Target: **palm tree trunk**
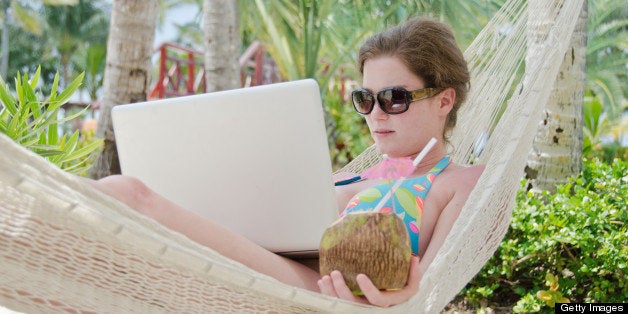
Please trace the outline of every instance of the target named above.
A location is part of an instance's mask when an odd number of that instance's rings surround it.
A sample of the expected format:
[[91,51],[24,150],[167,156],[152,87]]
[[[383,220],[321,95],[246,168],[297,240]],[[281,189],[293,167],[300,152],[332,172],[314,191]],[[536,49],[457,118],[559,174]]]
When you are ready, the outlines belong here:
[[241,86],[238,58],[240,54],[240,39],[237,15],[237,1],[229,0],[204,0],[203,5],[203,30],[205,37],[205,71],[207,92],[224,90],[237,88]]
[[111,118],[111,110],[115,105],[146,101],[149,88],[149,79],[153,49],[159,0],[113,0],[112,12],[109,37],[107,45],[107,54],[103,88],[103,94],[97,131],[97,136],[104,139],[104,148],[90,172],[90,176],[97,179],[113,174],[120,174],[120,168]]
[[[544,112],[544,117],[539,126],[533,144],[533,148],[529,155],[526,169],[526,176],[529,180],[528,189],[537,192],[544,190],[555,192],[556,186],[567,181],[569,177],[579,174],[582,166],[583,118],[583,112],[584,90],[586,82],[586,52],[587,34],[586,30],[587,20],[587,1],[584,1],[583,7],[570,41],[569,48],[565,55]],[[529,17],[532,24],[541,27],[546,27],[553,22],[544,19],[541,14],[533,14]],[[532,1],[528,4],[532,7],[536,1]],[[529,49],[533,49],[535,44],[531,44]],[[539,0],[543,3],[547,0]]]

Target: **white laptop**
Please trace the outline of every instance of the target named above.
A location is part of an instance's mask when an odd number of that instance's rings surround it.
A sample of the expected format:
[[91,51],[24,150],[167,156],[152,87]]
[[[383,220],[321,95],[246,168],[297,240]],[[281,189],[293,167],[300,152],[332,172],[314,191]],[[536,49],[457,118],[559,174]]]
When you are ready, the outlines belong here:
[[315,80],[308,79],[296,81],[117,106],[111,111],[122,173],[139,178],[152,189],[181,206],[219,223],[274,252],[289,254],[307,254],[317,251],[324,229],[336,219],[338,213],[319,87]]

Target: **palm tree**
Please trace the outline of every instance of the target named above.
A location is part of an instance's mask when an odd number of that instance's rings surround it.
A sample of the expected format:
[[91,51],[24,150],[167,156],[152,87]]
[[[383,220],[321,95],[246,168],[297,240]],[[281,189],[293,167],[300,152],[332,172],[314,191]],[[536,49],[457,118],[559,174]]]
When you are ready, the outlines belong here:
[[[91,178],[100,178],[113,174],[120,173],[120,168],[111,119],[111,110],[115,105],[145,101],[149,86],[149,75],[151,71],[151,64],[150,60],[153,54],[153,47],[158,11],[158,0],[113,0],[110,31],[107,46],[107,63],[105,71],[103,94],[97,131],[97,136],[104,139],[104,148],[90,172]],[[128,38],[131,33],[133,38]]]
[[104,9],[106,5],[103,1],[83,0],[78,0],[76,4],[72,6],[44,6],[43,9],[46,25],[45,33],[47,41],[54,47],[60,58],[62,79],[62,84],[65,85],[70,79],[70,77],[77,75],[76,70],[71,68],[71,60],[76,52],[84,47],[94,43],[104,42],[107,37],[107,31],[109,27],[108,10]]
[[355,64],[358,46],[371,34],[418,15],[429,16],[443,20],[453,26],[460,44],[464,47],[470,42],[499,7],[503,0],[488,1],[484,0],[455,1],[449,0],[406,0],[392,1],[370,0],[346,0],[342,1],[320,0],[256,0],[254,7],[249,1],[241,2],[240,11],[244,41],[255,39],[262,41],[280,69],[284,80],[292,80],[306,78],[316,78],[320,85],[326,107],[326,116],[332,155],[354,145],[345,142],[347,130],[346,126],[351,125],[351,138],[358,139],[363,132],[359,120],[352,123],[345,123],[341,120],[346,118],[342,113],[341,98],[331,95],[335,100],[327,101],[327,93],[331,84],[342,93],[346,82],[358,80]]
[[446,23],[455,30],[457,42],[464,48],[468,46],[475,38],[484,25],[486,25],[494,13],[501,7],[505,0],[469,0],[465,1],[453,0],[416,0],[412,1],[406,1],[397,9],[398,13],[394,15],[389,21],[393,25],[397,24],[411,16],[419,14],[430,16]]
[[[543,121],[539,125],[532,149],[529,155],[526,170],[526,174],[530,184],[528,188],[536,192],[543,190],[554,192],[557,185],[565,182],[568,177],[578,174],[581,170],[582,156],[582,138],[584,89],[586,77],[586,50],[587,34],[586,30],[587,20],[587,4],[585,0],[582,10],[571,38],[570,46],[565,55],[543,115]],[[530,34],[543,34],[542,29],[551,24],[546,15],[533,13],[530,17],[530,25],[538,31]],[[541,4],[547,0],[529,1],[529,5],[532,10]],[[531,37],[530,51],[533,57],[536,37]],[[555,4],[552,8],[560,10]]]
[[[38,35],[42,35],[44,28],[43,23],[40,19],[36,11],[29,5],[33,5],[32,1],[26,5],[19,1],[11,0],[1,0],[1,23],[2,31],[0,47],[2,52],[0,58],[0,77],[6,78],[9,66],[9,43],[11,40],[9,30],[9,25],[11,25],[13,20],[27,32]],[[40,4],[52,6],[68,6],[78,4],[78,0],[41,0]]]
[[205,72],[207,92],[238,88],[241,85],[238,59],[240,52],[240,38],[237,15],[237,2],[232,0],[203,0],[203,29],[205,37]]

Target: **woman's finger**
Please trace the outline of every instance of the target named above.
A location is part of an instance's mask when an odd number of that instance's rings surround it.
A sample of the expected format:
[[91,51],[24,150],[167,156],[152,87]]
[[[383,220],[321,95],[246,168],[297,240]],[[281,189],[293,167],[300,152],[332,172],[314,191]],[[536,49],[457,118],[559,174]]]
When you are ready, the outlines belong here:
[[421,276],[419,269],[419,258],[412,255],[409,275],[407,284],[403,289],[394,291],[382,291],[378,290],[366,275],[360,274],[356,279],[367,300],[372,304],[377,306],[386,307],[405,302],[417,293]]
[[325,275],[317,282],[320,290],[322,294],[323,294],[334,297],[338,297],[338,296],[333,286],[333,283],[331,278],[329,275]]
[[357,302],[360,302],[361,299],[356,297],[351,291],[346,284],[342,275],[339,271],[332,271],[330,274],[333,284],[335,290],[339,298],[346,300]]
[[420,258],[417,256],[412,255],[411,259],[411,263],[409,275],[407,283],[408,288],[416,289],[415,293],[418,289],[421,277],[422,277],[420,272],[419,269]]
[[389,297],[386,297],[372,282],[367,276],[363,274],[359,274],[356,278],[358,284],[365,297],[371,304],[383,307],[388,307],[390,304]]

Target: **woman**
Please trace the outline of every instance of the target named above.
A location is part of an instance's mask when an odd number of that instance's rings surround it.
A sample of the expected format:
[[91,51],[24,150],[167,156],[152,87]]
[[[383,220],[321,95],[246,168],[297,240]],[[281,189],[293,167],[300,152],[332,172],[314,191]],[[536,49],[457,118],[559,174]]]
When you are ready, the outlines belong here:
[[[181,232],[190,238],[250,267],[288,284],[357,302],[366,302],[380,306],[388,306],[404,302],[418,291],[420,279],[447,235],[482,171],[482,166],[465,167],[451,163],[447,155],[447,134],[455,125],[457,111],[467,94],[469,77],[465,62],[450,30],[441,23],[424,19],[414,19],[374,36],[359,50],[359,69],[363,76],[363,88],[352,93],[355,108],[366,120],[379,151],[391,157],[415,157],[432,137],[439,140],[420,163],[408,182],[426,179],[431,183],[414,192],[417,199],[416,211],[422,212],[421,218],[406,222],[414,242],[413,248],[418,257],[413,257],[407,287],[396,291],[378,291],[365,275],[358,275],[357,279],[364,296],[354,296],[345,284],[341,274],[337,271],[321,278],[317,272],[299,263],[272,253],[215,223],[177,206],[149,189],[136,179],[122,176],[113,176],[91,183],[97,188],[172,229]],[[336,188],[341,212],[364,210],[361,206],[369,206],[359,192],[371,188],[383,188],[378,180],[366,180]],[[339,180],[348,174],[337,175]]]
[[[468,92],[469,76],[465,60],[449,28],[441,23],[425,19],[413,19],[374,36],[361,47],[358,58],[358,65],[363,78],[363,87],[352,92],[352,97],[355,109],[364,116],[376,145],[380,152],[391,157],[415,157],[432,137],[439,140],[420,163],[412,176],[402,184],[418,198],[415,210],[419,212],[420,219],[408,219],[411,215],[404,215],[414,253],[421,257],[421,262],[414,258],[407,287],[401,291],[379,292],[364,275],[359,275],[357,281],[369,302],[382,306],[397,304],[410,298],[418,289],[418,282],[442,244],[483,170],[483,166],[465,167],[451,163],[447,154],[447,136],[455,125],[458,111]],[[368,188],[376,188],[381,196],[387,191],[389,183],[379,185],[371,180],[338,187],[339,205],[345,208],[343,213],[363,210],[375,207],[379,200],[365,202],[360,195],[371,194]],[[362,300],[352,295],[339,272],[332,272],[331,276],[325,276],[319,282],[320,290],[326,294],[356,301]],[[383,207],[402,208],[398,200],[391,200]],[[413,190],[414,183],[422,183],[419,188]]]

